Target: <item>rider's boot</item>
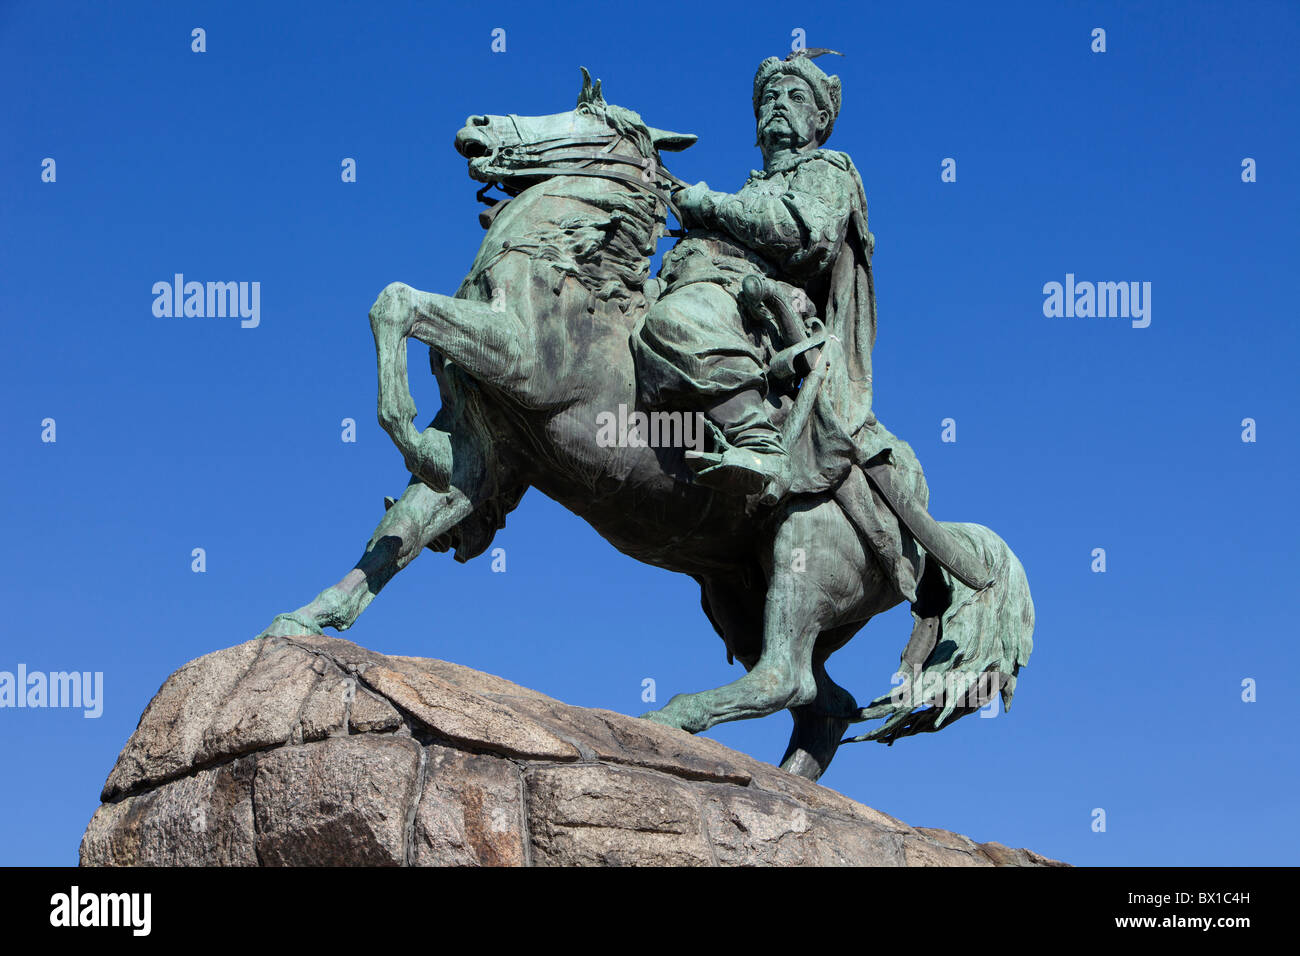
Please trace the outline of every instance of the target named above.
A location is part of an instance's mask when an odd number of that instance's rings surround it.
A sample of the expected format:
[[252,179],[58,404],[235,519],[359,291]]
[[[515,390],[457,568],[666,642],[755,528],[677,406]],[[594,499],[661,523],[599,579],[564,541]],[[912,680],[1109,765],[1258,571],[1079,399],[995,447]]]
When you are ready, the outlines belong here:
[[781,433],[771,421],[768,406],[758,391],[748,390],[732,396],[710,408],[705,414],[720,430],[727,444],[721,453],[690,450],[686,452],[686,463],[695,473],[696,483],[726,492],[741,495],[761,494],[760,502],[774,504],[789,490],[791,479],[789,460],[782,443]]

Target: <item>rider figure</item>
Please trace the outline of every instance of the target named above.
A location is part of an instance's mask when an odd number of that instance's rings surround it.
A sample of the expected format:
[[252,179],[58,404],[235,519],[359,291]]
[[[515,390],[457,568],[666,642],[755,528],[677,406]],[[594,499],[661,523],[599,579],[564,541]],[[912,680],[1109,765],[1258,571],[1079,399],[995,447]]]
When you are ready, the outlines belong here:
[[[870,241],[861,182],[847,154],[823,149],[841,108],[840,80],[821,71],[808,55],[799,52],[783,60],[767,58],[755,75],[753,98],[763,169],[753,171],[738,194],[713,191],[702,181],[675,194],[687,235],[664,259],[660,275],[666,287],[632,336],[642,397],[652,407],[700,407],[726,440],[722,456],[704,456],[709,466],[696,475],[697,483],[745,495],[763,491],[767,501],[781,497],[797,479],[768,400],[767,363],[775,349],[795,343],[772,343],[748,321],[739,303],[746,276],[762,276],[788,294],[800,289],[823,316],[840,304],[841,321],[826,324],[849,354],[838,392],[853,391],[851,422],[842,422],[834,430],[850,436],[870,421],[870,350],[874,340],[874,298],[869,287]],[[857,261],[868,264],[856,281],[851,268],[835,268],[853,235]],[[845,401],[837,398],[832,416],[843,419]]]

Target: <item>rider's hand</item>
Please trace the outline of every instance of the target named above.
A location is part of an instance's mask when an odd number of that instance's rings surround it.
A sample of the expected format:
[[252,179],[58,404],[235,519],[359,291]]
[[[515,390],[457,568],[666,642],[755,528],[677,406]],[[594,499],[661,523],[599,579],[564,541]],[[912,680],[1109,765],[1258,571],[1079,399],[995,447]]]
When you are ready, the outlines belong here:
[[674,197],[683,221],[682,225],[688,228],[694,225],[705,225],[702,214],[707,207],[708,199],[712,192],[706,182],[699,182],[677,192]]

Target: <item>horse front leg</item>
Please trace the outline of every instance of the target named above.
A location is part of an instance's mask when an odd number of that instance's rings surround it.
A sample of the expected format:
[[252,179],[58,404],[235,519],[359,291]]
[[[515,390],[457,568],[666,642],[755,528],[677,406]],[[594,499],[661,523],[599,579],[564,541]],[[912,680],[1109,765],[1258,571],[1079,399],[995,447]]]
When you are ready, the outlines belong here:
[[[359,561],[340,582],[320,592],[312,602],[292,612],[278,615],[260,637],[294,636],[304,633],[322,634],[324,626],[346,631],[389,581],[419,555],[493,498],[503,502],[508,510],[518,503],[527,486],[517,480],[512,472],[487,476],[469,486],[454,486],[447,492],[435,492],[417,478],[412,478],[401,498],[391,505],[371,536]],[[446,550],[446,545],[439,543],[436,550]]]
[[402,453],[409,470],[437,490],[443,490],[449,477],[447,451],[438,431],[418,432],[413,423],[418,411],[409,389],[406,340],[413,337],[437,350],[445,359],[457,365],[475,379],[510,391],[527,382],[534,371],[535,339],[532,328],[508,308],[497,308],[487,302],[422,292],[397,281],[386,286],[370,310],[369,317],[376,348],[379,386],[378,420]]
[[325,626],[343,631],[349,628],[384,586],[419,555],[423,549],[472,513],[476,505],[473,498],[457,487],[439,494],[417,479],[412,479],[402,496],[389,508],[372,534],[360,559],[342,580],[320,592],[312,602],[292,612],[278,615],[262,636],[289,636],[306,632],[320,634]]

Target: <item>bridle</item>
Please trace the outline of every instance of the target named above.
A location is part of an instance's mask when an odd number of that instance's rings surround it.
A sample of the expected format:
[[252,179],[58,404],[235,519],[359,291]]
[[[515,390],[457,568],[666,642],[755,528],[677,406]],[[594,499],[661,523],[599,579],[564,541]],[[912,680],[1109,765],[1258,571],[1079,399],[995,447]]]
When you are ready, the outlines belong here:
[[[519,144],[493,147],[489,161],[481,171],[484,175],[496,176],[475,194],[479,201],[493,207],[479,216],[485,229],[507,203],[523,190],[507,184],[509,179],[531,176],[583,176],[618,181],[632,186],[660,200],[680,224],[681,214],[672,197],[672,191],[687,186],[659,163],[648,158],[617,154],[612,151],[626,139],[626,134],[614,132],[576,137],[552,137],[524,144],[514,114],[508,114]],[[607,168],[591,168],[595,164],[621,164],[636,167],[642,173],[634,174]],[[648,162],[654,162],[656,182],[648,182],[643,178]],[[486,192],[496,186],[508,195],[503,199],[491,198]],[[588,166],[557,166],[549,164],[562,162],[586,162]],[[581,147],[602,146],[598,152],[568,151]]]

